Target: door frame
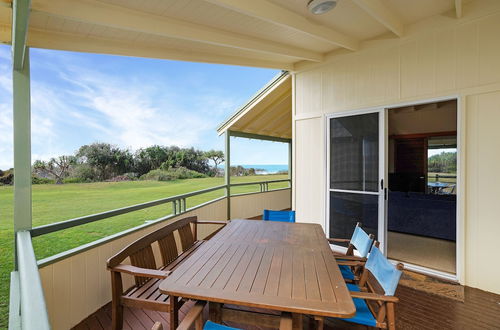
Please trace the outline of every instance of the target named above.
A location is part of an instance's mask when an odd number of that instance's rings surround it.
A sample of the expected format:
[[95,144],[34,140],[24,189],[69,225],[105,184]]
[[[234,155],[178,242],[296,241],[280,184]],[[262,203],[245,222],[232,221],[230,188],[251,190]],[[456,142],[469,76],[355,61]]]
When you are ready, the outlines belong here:
[[[323,222],[326,233],[329,233],[329,225],[330,197],[329,199],[330,161],[329,156],[330,144],[329,127],[331,118],[343,116],[356,115],[377,112],[383,113],[384,123],[378,128],[384,130],[383,134],[378,134],[383,137],[383,141],[379,141],[379,157],[383,156],[383,162],[378,162],[384,164],[384,169],[379,169],[379,172],[384,174],[379,176],[384,179],[384,188],[387,188],[388,164],[388,132],[387,113],[389,109],[393,108],[453,100],[457,100],[457,123],[456,127],[457,135],[457,178],[456,189],[457,193],[456,214],[456,274],[436,270],[409,263],[403,262],[406,269],[427,275],[465,284],[465,224],[464,220],[465,212],[465,127],[466,127],[465,118],[464,97],[458,94],[453,94],[446,96],[388,104],[372,107],[355,109],[328,113],[323,116],[324,122],[324,146],[325,164],[324,169],[325,173],[325,210]],[[387,201],[384,201],[383,214],[380,208],[381,203],[379,201],[379,234],[384,235],[378,239],[383,239],[383,243],[381,242],[383,252],[386,253],[386,246],[385,242],[387,235]],[[346,248],[338,246],[332,246],[332,249],[337,250],[341,252],[346,251]]]

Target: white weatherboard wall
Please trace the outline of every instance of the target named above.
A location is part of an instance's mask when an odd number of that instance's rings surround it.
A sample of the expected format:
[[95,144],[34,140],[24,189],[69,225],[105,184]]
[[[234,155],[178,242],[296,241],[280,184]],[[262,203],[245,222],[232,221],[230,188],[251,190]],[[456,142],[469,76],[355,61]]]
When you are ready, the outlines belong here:
[[498,238],[500,234],[500,203],[498,199],[500,153],[498,149],[500,137],[500,1],[478,0],[464,6],[464,19],[455,19],[452,14],[434,17],[406,28],[405,36],[400,39],[390,36],[365,43],[360,51],[349,54],[332,54],[324,65],[297,65],[294,89],[295,104],[294,113],[294,201],[298,219],[317,222],[323,225],[325,220],[325,114],[453,96],[458,96],[462,150],[463,203],[459,211],[463,216],[462,232],[464,244],[457,255],[462,266],[459,271],[460,281],[464,284],[500,294],[500,264],[490,260],[498,249]]

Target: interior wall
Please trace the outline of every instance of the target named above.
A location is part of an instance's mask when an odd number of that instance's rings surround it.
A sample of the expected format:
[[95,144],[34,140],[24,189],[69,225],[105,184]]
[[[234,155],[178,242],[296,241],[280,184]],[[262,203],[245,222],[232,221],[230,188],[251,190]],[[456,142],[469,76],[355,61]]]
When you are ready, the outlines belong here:
[[298,218],[316,222],[325,225],[325,182],[326,164],[324,157],[325,126],[321,124],[326,114],[360,109],[455,96],[460,100],[458,112],[461,119],[459,126],[463,133],[457,139],[464,145],[459,163],[462,170],[459,174],[459,184],[464,192],[458,201],[460,218],[459,226],[462,230],[458,238],[464,240],[458,251],[457,257],[459,261],[458,276],[461,283],[500,294],[500,264],[489,262],[486,270],[488,251],[497,251],[496,236],[500,231],[500,222],[496,220],[500,211],[500,203],[495,201],[500,180],[497,164],[500,160],[496,141],[500,141],[500,131],[497,126],[500,119],[500,41],[500,1],[481,0],[468,3],[464,6],[464,16],[461,20],[445,15],[434,17],[406,28],[406,36],[402,38],[388,37],[364,43],[360,52],[333,54],[324,65],[298,65],[294,85],[294,111],[295,149],[294,200]]

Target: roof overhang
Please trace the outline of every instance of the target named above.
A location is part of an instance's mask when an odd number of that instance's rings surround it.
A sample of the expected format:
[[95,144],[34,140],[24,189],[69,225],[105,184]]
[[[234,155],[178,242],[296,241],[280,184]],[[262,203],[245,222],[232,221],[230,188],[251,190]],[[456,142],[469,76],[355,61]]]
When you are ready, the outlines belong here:
[[286,142],[292,138],[292,82],[291,75],[287,72],[283,72],[272,80],[244,105],[216,129],[219,135],[220,135],[230,130],[232,136],[236,136]]

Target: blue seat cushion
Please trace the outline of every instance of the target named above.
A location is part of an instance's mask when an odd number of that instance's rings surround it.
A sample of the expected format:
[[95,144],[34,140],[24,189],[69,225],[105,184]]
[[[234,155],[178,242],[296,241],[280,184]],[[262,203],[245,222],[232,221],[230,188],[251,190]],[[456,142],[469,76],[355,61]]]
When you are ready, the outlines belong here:
[[355,279],[355,277],[350,267],[346,265],[339,265],[340,270],[342,275],[344,279],[353,280]]
[[207,321],[204,326],[203,329],[206,330],[239,330],[239,329],[231,327],[230,327],[216,323],[209,321]]
[[[348,322],[360,324],[368,326],[375,327],[376,325],[376,320],[375,318],[369,309],[364,299],[356,298],[352,298],[356,308],[356,313],[354,317],[347,319],[341,319]],[[354,284],[347,284],[348,289],[351,291],[359,292],[360,290],[358,286]]]

